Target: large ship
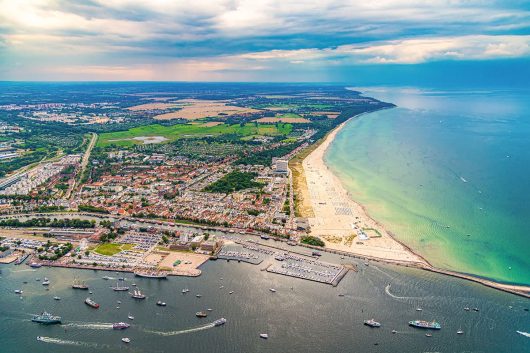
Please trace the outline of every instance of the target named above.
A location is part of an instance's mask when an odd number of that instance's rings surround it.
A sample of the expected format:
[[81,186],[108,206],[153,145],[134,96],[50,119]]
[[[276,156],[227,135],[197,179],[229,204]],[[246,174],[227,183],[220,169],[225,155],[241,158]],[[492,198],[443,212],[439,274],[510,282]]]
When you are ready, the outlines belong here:
[[138,289],[136,290],[134,290],[132,294],[131,292],[131,297],[135,299],[144,299],[147,297]]
[[219,326],[223,325],[228,321],[224,318],[221,318],[213,322],[214,326]]
[[33,322],[49,325],[50,324],[60,324],[61,322],[61,317],[59,316],[54,316],[51,314],[44,311],[42,314],[38,315],[34,315],[31,320]]
[[119,322],[117,323],[113,323],[113,329],[117,330],[121,330],[126,329],[130,327],[130,324],[123,322]]
[[94,301],[90,298],[86,298],[85,300],[85,304],[86,304],[92,307],[98,309],[100,305]]
[[127,286],[121,286],[118,281],[116,284],[116,286],[112,287],[111,288],[115,291],[128,291],[129,289],[129,287]]
[[154,271],[150,272],[134,272],[135,275],[139,277],[149,278],[162,279],[166,279],[167,277],[167,273],[165,272]]
[[441,325],[438,322],[434,321],[430,322],[422,320],[412,320],[414,321],[409,321],[409,325],[415,327],[425,329],[430,329],[437,330],[441,329]]
[[85,283],[84,281],[79,281],[78,279],[74,279],[72,286],[73,289],[88,290],[89,288]]

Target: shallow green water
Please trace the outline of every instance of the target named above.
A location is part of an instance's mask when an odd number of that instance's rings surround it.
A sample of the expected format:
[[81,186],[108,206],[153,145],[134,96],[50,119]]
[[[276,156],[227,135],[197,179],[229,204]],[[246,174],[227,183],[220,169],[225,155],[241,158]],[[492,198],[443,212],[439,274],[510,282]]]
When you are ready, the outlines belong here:
[[530,95],[526,92],[491,91],[487,92],[442,92],[390,89],[366,94],[397,104],[398,108],[372,113],[350,121],[338,135],[325,156],[326,162],[345,184],[355,199],[365,205],[370,215],[383,224],[400,239],[424,256],[434,265],[508,282],[530,284],[530,200]]

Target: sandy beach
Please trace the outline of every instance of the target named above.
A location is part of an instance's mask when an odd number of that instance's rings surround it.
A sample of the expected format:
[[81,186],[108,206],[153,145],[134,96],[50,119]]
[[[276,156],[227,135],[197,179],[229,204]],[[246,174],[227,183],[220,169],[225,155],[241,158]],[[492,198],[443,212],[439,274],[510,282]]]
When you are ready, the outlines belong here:
[[311,228],[311,235],[317,236],[324,240],[327,248],[350,252],[355,254],[393,261],[413,263],[419,265],[427,265],[425,260],[397,241],[379,224],[368,216],[363,207],[353,200],[340,181],[329,169],[324,162],[323,158],[326,151],[338,132],[343,128],[345,122],[330,133],[326,138],[303,162],[303,168],[308,190],[302,190],[304,200],[309,200],[314,216],[308,218]]

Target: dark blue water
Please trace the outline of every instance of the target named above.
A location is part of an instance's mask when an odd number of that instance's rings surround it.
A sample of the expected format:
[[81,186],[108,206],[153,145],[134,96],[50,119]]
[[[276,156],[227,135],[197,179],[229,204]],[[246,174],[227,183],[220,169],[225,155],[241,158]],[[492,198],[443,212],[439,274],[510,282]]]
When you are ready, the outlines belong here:
[[[43,268],[35,271],[23,266],[4,265],[0,281],[0,336],[2,340],[2,352],[18,353],[35,352],[143,352],[147,353],[166,352],[450,352],[528,352],[530,338],[517,334],[515,330],[530,331],[529,300],[463,281],[417,270],[374,264],[367,266],[358,263],[359,272],[350,272],[336,288],[326,285],[271,274],[260,270],[260,266],[232,262],[218,261],[205,263],[202,276],[195,278],[173,278],[163,281],[129,277],[128,283],[135,282],[149,297],[143,302],[134,301],[125,293],[114,292],[109,288],[114,282],[101,279],[106,275],[119,276],[109,272]],[[74,276],[87,281],[94,293],[92,297],[102,305],[98,311],[90,308],[82,302],[89,293],[69,289]],[[63,317],[63,326],[43,326],[30,322],[31,314],[46,310]],[[424,331],[408,327],[407,322],[414,319],[438,320],[444,328],[427,338]],[[132,327],[124,331],[113,331],[108,325],[113,322],[126,321],[128,312],[135,316]],[[372,318],[380,321],[383,326],[377,330],[363,326],[363,320]],[[224,316],[228,321],[223,327],[209,327],[207,323]],[[46,276],[51,280],[50,291],[46,290],[35,278]],[[208,318],[198,319],[194,313],[209,308],[213,309]],[[480,308],[479,312],[467,312],[462,309],[467,306]],[[342,260],[332,255],[325,255],[325,260],[337,262]],[[126,335],[133,341],[127,346],[119,340]],[[159,298],[169,305],[163,308],[154,305]],[[13,291],[18,288],[24,289],[22,300]],[[259,338],[259,333],[269,333],[270,339],[264,340]],[[45,336],[47,342],[37,342],[36,336]],[[186,296],[180,293],[185,287],[191,290]],[[455,334],[458,328],[466,332],[462,335]],[[55,295],[61,296],[62,301],[53,301]],[[120,309],[116,309],[117,300],[121,300]],[[270,287],[277,289],[276,294],[269,291]],[[420,306],[424,311],[415,311]]]

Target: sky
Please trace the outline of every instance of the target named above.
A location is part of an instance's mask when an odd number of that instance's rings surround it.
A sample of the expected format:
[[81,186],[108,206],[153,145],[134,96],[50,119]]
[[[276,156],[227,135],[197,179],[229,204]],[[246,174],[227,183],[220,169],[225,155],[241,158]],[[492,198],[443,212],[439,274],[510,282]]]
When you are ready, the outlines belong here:
[[530,82],[530,1],[446,0],[216,0],[144,0],[0,0],[0,80],[73,81],[201,81],[344,82],[361,85],[402,84],[444,86],[457,85],[482,86],[486,85],[525,86]]

